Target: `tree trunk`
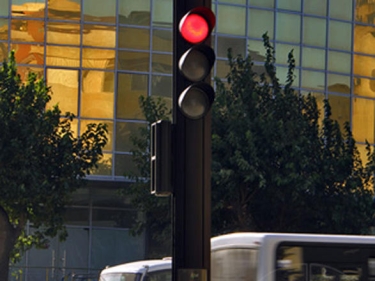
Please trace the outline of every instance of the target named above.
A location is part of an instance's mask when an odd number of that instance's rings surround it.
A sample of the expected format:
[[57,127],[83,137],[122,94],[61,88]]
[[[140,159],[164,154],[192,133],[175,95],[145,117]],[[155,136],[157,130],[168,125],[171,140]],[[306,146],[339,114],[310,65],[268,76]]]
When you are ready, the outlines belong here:
[[2,209],[0,205],[0,280],[4,281],[8,280],[9,268],[10,254],[15,244],[16,238],[16,231],[12,225],[9,221],[8,216],[3,208]]

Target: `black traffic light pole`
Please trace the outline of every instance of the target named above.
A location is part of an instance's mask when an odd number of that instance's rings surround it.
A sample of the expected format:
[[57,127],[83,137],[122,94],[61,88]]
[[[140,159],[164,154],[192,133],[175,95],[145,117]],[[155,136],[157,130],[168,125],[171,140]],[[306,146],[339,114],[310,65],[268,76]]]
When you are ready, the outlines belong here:
[[203,6],[211,8],[211,0],[174,0],[174,27],[173,66],[173,121],[172,144],[173,166],[173,188],[174,192],[173,201],[173,281],[210,281],[210,248],[211,226],[211,177],[210,173],[211,165],[211,116],[210,111],[205,117],[195,120],[185,117],[179,109],[178,100],[180,93],[188,86],[183,77],[179,74],[178,61],[188,46],[179,33],[178,24],[185,13],[198,6]]

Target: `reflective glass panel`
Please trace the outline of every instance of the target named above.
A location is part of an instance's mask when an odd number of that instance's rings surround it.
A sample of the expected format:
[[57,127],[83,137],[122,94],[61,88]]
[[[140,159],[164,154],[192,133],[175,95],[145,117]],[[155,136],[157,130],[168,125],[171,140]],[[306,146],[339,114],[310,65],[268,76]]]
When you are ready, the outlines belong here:
[[257,38],[262,38],[262,35],[267,32],[268,35],[270,39],[274,39],[274,12],[270,11],[254,9],[249,9],[248,33],[248,37],[249,36]]
[[317,15],[322,16],[326,16],[327,12],[327,0],[316,0],[312,1],[308,0],[307,1],[305,0],[304,3],[304,13]]
[[297,11],[301,11],[301,4],[302,0],[279,0],[277,1],[278,7],[279,9],[283,9]]
[[115,150],[117,151],[126,152],[130,152],[133,148],[134,150],[134,145],[130,138],[131,136],[138,137],[140,136],[140,128],[147,128],[147,125],[143,123],[125,122],[117,122],[116,125],[116,135]]
[[273,8],[274,6],[274,4],[275,0],[249,0],[249,4],[255,6],[262,7]]
[[[279,78],[279,82],[284,85],[286,84],[287,77],[288,73],[288,68],[286,67],[277,66],[277,77]],[[300,87],[299,76],[299,70],[297,69],[298,70],[294,70],[294,74],[293,87]],[[260,71],[258,71],[259,74],[264,72],[264,70]],[[260,67],[259,69],[261,69]]]
[[134,210],[124,210],[102,209],[95,209],[95,207],[92,211],[92,222],[93,226],[108,227],[126,228],[130,228],[134,224],[137,217],[137,212]]
[[150,26],[150,0],[136,0],[138,1],[130,0],[122,0],[118,2],[119,8],[118,14],[119,18],[119,24],[129,24],[146,26]]
[[344,123],[350,121],[350,98],[346,96],[338,96],[329,94],[328,97],[331,108],[331,113],[332,113],[331,117],[333,120],[337,120],[339,124],[341,129],[344,127]]
[[264,62],[265,58],[265,55],[266,51],[263,45],[263,42],[261,41],[249,40],[248,42],[248,46],[249,54],[251,57],[253,61]]
[[375,117],[374,115],[375,111],[375,101],[367,99],[359,98],[353,98],[353,114],[352,118],[353,130],[353,134],[356,141],[362,142],[369,141],[370,143],[374,143],[374,133],[375,123],[374,125]]
[[115,59],[115,50],[111,49],[104,49],[86,48],[82,48],[82,67],[89,68],[110,69],[114,69]]
[[81,9],[80,0],[71,0],[67,1],[57,0],[51,0],[49,1],[48,2],[48,18],[53,19],[58,19],[74,21],[79,21],[81,18]]
[[354,74],[358,75],[363,76],[373,77],[373,72],[375,68],[375,59],[374,57],[366,56],[354,55],[353,67],[354,69]]
[[245,56],[246,52],[246,40],[243,38],[238,38],[219,36],[218,34],[217,41],[217,47],[216,54],[218,57],[227,58],[228,56],[228,49],[230,48],[232,51],[232,55],[237,56],[235,55],[241,54],[239,55]]
[[139,103],[139,97],[142,95],[147,95],[148,89],[148,75],[131,74],[119,73],[117,80],[117,99],[116,103],[117,111],[117,118],[124,119],[144,119]]
[[154,51],[172,52],[172,47],[173,43],[172,38],[172,30],[168,29],[155,29],[151,32],[153,33],[152,42],[152,47]]
[[326,20],[324,19],[315,18],[311,17],[304,17],[303,24],[303,43],[308,45],[324,47],[326,44]]
[[326,59],[325,61],[326,52],[325,50],[313,48],[303,48],[302,63],[302,67],[305,67],[317,69],[325,69],[325,65]]
[[351,50],[352,40],[351,41],[352,35],[352,24],[348,23],[341,22],[335,21],[330,21],[329,24],[329,36],[328,40],[329,44],[328,43],[329,48],[334,48],[334,49],[350,51]]
[[159,96],[168,98],[170,101],[172,97],[172,76],[153,75],[151,84],[152,82],[151,94],[155,96]]
[[53,94],[48,106],[50,108],[58,103],[60,109],[63,113],[70,112],[76,115],[78,114],[78,85],[79,79],[78,70],[62,69],[57,69],[47,68],[47,76],[46,78],[48,86],[50,86]]
[[81,117],[101,118],[114,119],[114,72],[108,72],[88,70],[82,70],[82,81],[81,88],[82,86],[81,107]]
[[8,24],[8,19],[4,19],[0,18],[0,40],[8,40],[8,29],[9,31]]
[[300,48],[301,47],[292,45],[276,43],[275,47],[276,53],[276,62],[279,64],[288,65],[288,56],[291,51],[293,52],[293,54],[295,61],[296,66],[299,66],[300,64]]
[[329,71],[333,71],[338,72],[347,73],[349,74],[351,70],[351,55],[347,53],[340,52],[328,51],[328,67],[327,67]]
[[149,29],[122,27],[120,25],[119,29],[118,40],[118,47],[121,48],[138,49],[145,50],[149,50],[150,46],[150,33]]
[[28,21],[17,19],[13,19],[11,22],[12,26],[11,33],[11,39],[12,41],[23,42],[44,42],[44,23],[43,21],[31,20],[26,20]]
[[126,172],[126,174],[132,173],[140,175],[133,161],[133,159],[132,155],[128,154],[115,154],[115,176],[124,176]]
[[346,94],[350,94],[350,76],[339,75],[333,74],[328,74],[327,77],[327,83],[328,91],[333,92],[343,93]]
[[324,74],[323,72],[305,71],[303,69],[302,73],[302,77],[301,86],[302,88],[323,90],[325,89],[325,83]]
[[173,22],[173,1],[171,0],[152,0],[153,2],[152,15],[153,13],[153,26],[158,26],[171,27]]
[[0,0],[0,16],[8,16],[9,12],[9,1],[11,0]]
[[112,175],[113,161],[113,154],[105,153],[103,153],[103,157],[100,159],[98,164],[98,168],[94,170],[92,174],[95,175],[101,175],[108,176]]
[[108,129],[107,138],[108,138],[107,143],[103,149],[103,151],[113,151],[113,131],[114,133],[113,127],[113,123],[112,121],[104,120],[83,119],[80,119],[80,134],[81,134],[87,130],[87,125],[94,123],[95,124],[103,124],[107,125],[107,131]]
[[354,94],[358,96],[375,98],[375,80],[373,79],[368,79],[359,77],[355,77],[353,78],[354,90]]
[[354,51],[357,52],[368,54],[375,54],[375,36],[374,38],[375,31],[375,27],[369,26],[355,25],[354,32]]
[[372,5],[374,5],[370,2],[366,1],[356,1],[355,15],[355,19],[356,21],[365,23],[372,24],[374,23],[374,17]]
[[215,64],[216,70],[216,76],[220,78],[225,78],[228,74],[230,70],[230,68],[227,60],[217,60]]
[[46,50],[47,48],[46,63],[47,65],[52,66],[80,67],[80,49],[77,47],[55,46],[48,46],[47,44]]
[[8,58],[9,51],[8,50],[8,46],[7,42],[0,42],[0,61],[2,62]]
[[115,27],[109,26],[98,25],[90,24],[85,24],[83,27],[83,37],[82,41],[84,46],[88,46],[103,47],[113,48],[115,47],[116,37],[116,31]]
[[[44,17],[45,5],[46,0],[13,0],[12,3],[12,16],[25,16],[33,18],[42,18]],[[8,10],[9,5],[7,0],[0,0],[0,10],[3,10],[3,5],[4,5],[8,8],[4,11],[7,12]],[[4,2],[7,1],[7,3]],[[0,14],[1,16],[1,11]]]
[[352,19],[353,4],[353,0],[330,0],[329,3],[329,15],[330,17],[344,20],[348,20],[351,21]]
[[66,210],[64,217],[64,223],[67,225],[81,225],[79,226],[85,225],[89,225],[89,209],[87,208],[67,207]]
[[26,64],[43,65],[44,63],[44,47],[43,45],[21,44],[11,44],[11,49],[15,51],[15,55],[16,61],[19,64]]
[[172,73],[172,55],[158,54],[154,54],[156,53],[152,54],[152,72],[157,73],[173,74]]
[[118,51],[117,59],[118,63],[118,69],[123,70],[147,71],[149,71],[150,57],[150,53],[148,52],[142,52],[122,51]]
[[300,41],[300,33],[301,23],[300,16],[298,15],[282,13],[278,13],[277,15],[276,32],[276,39],[282,41],[290,42],[295,43],[299,43]]
[[47,43],[57,44],[78,45],[80,44],[80,40],[81,34],[80,36],[81,25],[77,23],[71,22],[68,23],[64,22],[47,22]]
[[43,79],[44,75],[42,66],[22,66],[18,65],[17,68],[17,72],[20,76],[22,81],[27,81],[28,75],[32,73],[35,74],[38,79]]
[[246,34],[245,30],[246,16],[246,11],[243,7],[239,7],[223,5],[218,4],[218,11],[216,16],[217,32],[220,33],[224,33],[234,35],[245,36]]
[[83,9],[84,19],[85,21],[98,22],[115,23],[116,21],[116,0],[106,0],[104,6],[102,0],[83,0]]

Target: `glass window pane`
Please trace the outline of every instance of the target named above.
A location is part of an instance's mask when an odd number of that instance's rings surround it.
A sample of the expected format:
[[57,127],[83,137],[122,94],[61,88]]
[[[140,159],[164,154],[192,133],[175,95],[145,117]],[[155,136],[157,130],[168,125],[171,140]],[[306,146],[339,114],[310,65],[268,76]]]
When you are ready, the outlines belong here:
[[227,60],[217,60],[215,64],[216,70],[216,76],[224,79],[228,74],[230,70],[230,68]]
[[133,136],[139,137],[140,132],[140,128],[147,128],[147,125],[142,123],[126,122],[117,122],[116,127],[116,139],[115,150],[121,152],[129,152],[133,149],[135,148],[133,143],[129,137]]
[[[99,124],[100,123],[105,124],[107,125],[108,133],[107,135],[108,139],[107,143],[104,148],[103,150],[106,151],[112,151],[113,149],[113,131],[114,133],[113,127],[113,123],[112,121],[104,120],[84,119],[80,119],[80,133],[81,133],[87,130],[87,125],[91,123]],[[95,115],[94,119],[96,117]]]
[[[44,18],[45,4],[46,0],[16,0],[18,1],[13,0],[12,11],[12,16],[25,16],[35,18]],[[8,13],[8,9],[9,5],[7,0],[0,0],[0,9],[3,10],[4,5],[8,8],[4,11]]]
[[[133,161],[133,159],[132,155],[128,154],[116,154],[115,157],[115,176],[124,176],[125,174],[134,173],[139,175],[139,173]],[[145,175],[141,175],[139,176],[143,176]]]
[[279,9],[283,9],[297,11],[301,11],[301,4],[302,0],[278,0],[277,3],[278,3],[278,7]]
[[353,58],[354,58],[353,62],[354,74],[358,75],[363,76],[373,77],[373,72],[375,68],[375,58],[370,56],[366,56],[354,55]]
[[307,0],[309,1],[304,1],[304,13],[318,15],[322,16],[326,16],[327,12],[327,0],[317,0],[311,1]]
[[148,75],[131,74],[119,73],[117,81],[117,99],[116,103],[117,111],[117,118],[122,119],[139,119],[143,120],[144,118],[143,114],[140,108],[139,101],[139,97],[142,95],[147,95],[148,89]]
[[105,153],[103,153],[103,157],[99,160],[98,167],[91,173],[94,175],[99,175],[108,176],[112,175],[113,164],[113,154]]
[[330,0],[329,3],[329,15],[330,17],[340,19],[347,20],[351,21],[352,19],[353,0]]
[[153,26],[160,26],[171,27],[173,22],[173,4],[172,0],[153,0],[153,6],[152,11],[153,17]]
[[98,22],[115,23],[116,21],[116,0],[106,0],[104,6],[102,0],[83,0],[83,9],[84,19],[85,21]]
[[355,77],[353,78],[354,90],[354,94],[358,96],[375,98],[375,80],[373,79],[368,79],[359,77]]
[[346,76],[333,74],[328,74],[327,77],[327,83],[328,91],[332,92],[336,92],[341,93],[350,94],[350,76]]
[[44,65],[44,47],[43,45],[21,44],[12,44],[11,47],[12,50],[15,50],[15,55],[16,61],[19,65],[20,64]]
[[375,27],[358,25],[355,25],[354,32],[354,51],[357,52],[368,54],[375,54],[375,38],[373,34],[375,34]]
[[347,53],[340,52],[328,51],[328,70],[331,71],[340,72],[349,74],[351,70],[351,55]]
[[9,53],[8,48],[8,44],[5,42],[0,42],[0,61],[2,62],[8,58]]
[[315,18],[311,17],[304,17],[303,26],[303,43],[309,45],[316,46],[325,47],[326,43],[326,20],[324,19]]
[[276,62],[279,64],[287,65],[288,63],[288,55],[292,50],[295,61],[296,66],[300,66],[300,48],[301,47],[292,45],[276,43],[275,47],[276,53]]
[[44,72],[42,66],[36,66],[32,65],[28,66],[22,66],[18,65],[17,67],[17,71],[21,78],[21,80],[26,82],[29,74],[32,73],[37,75],[35,76],[39,79],[43,79],[44,75]]
[[0,16],[8,16],[9,12],[9,1],[11,0],[0,0],[0,8],[1,6],[0,12]]
[[[278,77],[281,84],[285,85],[287,79],[288,69],[289,68],[285,67],[278,66],[277,69],[277,77]],[[299,73],[298,69],[296,70],[294,70],[294,76],[293,87],[300,87],[299,78]]]
[[325,90],[325,84],[324,73],[322,72],[306,71],[302,71],[302,83],[301,87],[309,89]]
[[84,46],[89,46],[102,47],[113,48],[115,47],[116,37],[116,28],[111,26],[106,26],[90,24],[84,24],[83,28],[83,32],[82,41]]
[[119,23],[128,24],[140,25],[145,26],[150,26],[150,0],[136,0],[138,1],[130,0],[120,0],[118,6],[119,4],[118,16],[119,14]]
[[266,51],[265,49],[262,41],[249,40],[248,45],[249,54],[253,61],[264,62],[265,60],[265,55]]
[[89,209],[87,208],[67,207],[66,210],[64,217],[64,223],[67,225],[81,225],[79,226],[85,225],[89,225]]
[[0,40],[8,40],[9,35],[8,34],[8,29],[9,31],[8,24],[8,19],[0,19]]
[[262,35],[267,32],[268,35],[270,39],[274,39],[274,12],[262,10],[254,9],[249,9],[248,33],[248,37],[249,36],[257,38],[262,38]]
[[173,43],[172,38],[172,30],[160,29],[162,30],[154,29],[153,32],[152,43],[152,47],[154,51],[172,52],[172,47]]
[[374,16],[372,6],[366,1],[357,1],[355,11],[355,21],[371,24],[375,23],[374,22]]
[[81,8],[80,1],[74,0],[76,1],[62,1],[57,0],[53,1],[49,1],[48,6],[48,15],[49,19],[59,19],[64,20],[68,19],[71,21],[80,21],[81,19]]
[[321,49],[309,48],[303,48],[302,63],[302,67],[305,67],[319,69],[325,69],[325,61],[326,63],[325,57],[326,51]]
[[76,45],[80,45],[80,35],[81,25],[77,23],[52,22],[47,22],[47,43],[58,44]]
[[223,33],[235,35],[245,36],[246,10],[242,7],[238,7],[223,5],[218,5],[218,12],[216,20],[217,28],[217,33]]
[[89,70],[83,70],[82,73],[82,85],[81,110],[81,116],[85,117],[98,118],[105,118],[114,119],[114,73],[112,72],[95,71]]
[[249,4],[255,6],[261,7],[272,8],[274,7],[274,4],[275,0],[249,0]]
[[150,62],[149,60],[150,54],[147,52],[142,52],[122,51],[118,51],[117,62],[118,60],[118,69],[123,70],[145,71],[149,71],[149,66]]
[[114,69],[115,59],[115,50],[111,49],[102,49],[86,48],[82,48],[82,67],[87,68],[111,69]]
[[80,49],[75,47],[55,46],[47,46],[46,64],[50,66],[58,66],[75,67],[79,67],[80,65]]
[[121,48],[137,49],[144,50],[149,50],[150,46],[150,34],[149,29],[134,28],[124,27],[119,27],[118,37],[118,47]]
[[219,36],[218,34],[217,43],[217,48],[216,52],[218,57],[227,58],[228,58],[228,49],[231,48],[232,50],[232,54],[235,56],[239,54],[243,56],[245,56],[246,52],[246,40],[243,38],[238,38]]
[[53,94],[51,99],[48,104],[48,108],[52,108],[52,106],[58,104],[60,109],[63,113],[66,112],[70,112],[78,116],[78,80],[79,82],[78,70],[60,69],[55,69],[47,68],[47,83],[51,88]]
[[166,104],[168,109],[170,109],[172,105],[172,76],[165,76],[153,75],[152,77],[151,86],[152,84],[151,93],[154,96],[162,97],[164,100]]
[[352,119],[353,127],[353,134],[356,141],[362,142],[369,141],[370,143],[374,143],[374,131],[375,125],[374,127],[375,115],[374,117],[375,109],[375,101],[373,100],[358,98],[353,98],[353,115]]
[[328,95],[329,103],[330,103],[332,116],[330,117],[334,120],[337,120],[339,124],[341,129],[343,128],[345,122],[349,122],[350,120],[350,98],[346,96],[345,96]]
[[95,226],[106,227],[129,228],[135,223],[135,219],[137,216],[137,211],[133,210],[123,210],[103,209],[99,209],[93,208],[92,213],[92,225]]
[[23,42],[40,42],[38,43],[44,42],[44,23],[43,21],[31,20],[21,20],[13,19],[12,22],[11,39],[12,41]]
[[329,24],[329,36],[328,40],[329,44],[329,48],[333,48],[336,49],[349,51],[351,50],[352,40],[351,41],[352,35],[352,24],[348,23],[341,22],[335,21],[330,21]]
[[152,54],[152,72],[157,73],[173,74],[172,73],[172,55],[158,54]]
[[295,43],[299,43],[300,41],[300,29],[301,23],[300,16],[298,15],[282,13],[278,13],[277,15],[276,34],[276,39],[282,41],[290,42]]

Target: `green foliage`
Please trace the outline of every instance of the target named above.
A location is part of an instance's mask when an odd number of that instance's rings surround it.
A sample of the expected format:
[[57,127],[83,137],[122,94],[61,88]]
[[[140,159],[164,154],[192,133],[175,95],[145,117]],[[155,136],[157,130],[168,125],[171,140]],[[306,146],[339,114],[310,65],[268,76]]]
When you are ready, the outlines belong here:
[[[327,99],[324,104],[325,112],[321,126],[319,122],[319,112],[316,101],[312,95],[302,95],[292,90],[294,63],[292,51],[288,57],[289,69],[285,85],[281,85],[276,74],[274,51],[268,40],[267,34],[263,36],[266,51],[265,74],[258,74],[253,69],[253,64],[250,57],[233,56],[229,52],[229,64],[230,68],[226,84],[216,78],[217,95],[213,109],[213,119],[212,123],[213,139],[212,147],[213,169],[212,192],[215,205],[213,211],[213,233],[237,231],[249,231],[311,232],[328,233],[365,233],[369,231],[373,210],[371,210],[373,161],[367,167],[363,166],[348,124],[341,131],[337,122],[331,119],[331,109]],[[374,159],[369,146],[369,159]]]
[[141,96],[139,102],[148,125],[139,129],[139,131],[131,136],[131,140],[134,146],[132,150],[133,161],[137,167],[137,171],[133,173],[127,173],[126,176],[133,182],[122,190],[123,195],[131,198],[131,204],[144,214],[138,218],[132,230],[133,235],[138,235],[145,231],[148,233],[150,241],[148,247],[148,257],[154,257],[167,256],[171,255],[171,213],[170,198],[156,197],[150,194],[150,155],[149,151],[150,145],[150,125],[156,121],[161,120],[168,120],[171,113],[168,109],[165,102],[160,97],[156,98],[151,96],[145,97]]
[[[71,122],[74,118],[73,114],[65,113],[63,118],[58,106],[46,110],[46,105],[51,99],[50,90],[42,80],[37,80],[36,75],[31,73],[24,84],[18,75],[13,51],[9,57],[8,61],[3,63],[0,72],[0,194],[0,229],[8,231],[10,239],[5,241],[0,239],[0,247],[5,248],[4,243],[13,249],[13,258],[18,259],[23,251],[33,246],[42,247],[48,247],[48,238],[58,235],[62,240],[67,236],[63,223],[63,218],[65,207],[69,202],[72,192],[84,184],[84,177],[92,172],[102,155],[102,149],[107,142],[107,130],[104,124],[89,124],[86,129],[78,138],[74,136],[71,126]],[[26,234],[24,230],[27,220],[36,229],[34,233]]]

